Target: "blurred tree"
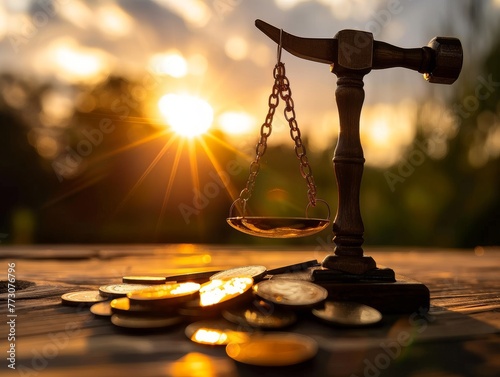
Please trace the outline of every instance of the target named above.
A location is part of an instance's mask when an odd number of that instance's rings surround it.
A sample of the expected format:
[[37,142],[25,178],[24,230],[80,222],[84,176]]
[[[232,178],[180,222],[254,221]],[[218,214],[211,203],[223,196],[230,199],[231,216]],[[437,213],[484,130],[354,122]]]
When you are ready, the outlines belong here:
[[43,164],[33,147],[29,145],[27,136],[28,128],[24,122],[10,110],[3,105],[0,111],[0,149],[2,158],[0,160],[0,224],[1,242],[32,242],[36,240],[36,227],[37,217],[36,208],[40,206],[49,189]]
[[[367,242],[375,244],[402,244],[451,247],[473,247],[479,245],[500,245],[500,77],[498,69],[500,65],[500,43],[497,37],[484,56],[473,63],[478,66],[472,70],[478,75],[468,75],[465,69],[448,106],[435,106],[443,101],[434,95],[420,106],[416,137],[399,163],[388,170],[392,176],[388,176],[386,171],[366,170],[364,177],[364,191],[362,195],[362,205],[367,231]],[[378,222],[370,210],[378,209]],[[380,178],[384,173],[388,178],[384,184]]]
[[[0,242],[193,242],[316,245],[322,247],[331,240],[331,228],[318,236],[289,240],[258,239],[233,231],[225,222],[231,203],[245,185],[253,155],[248,156],[225,145],[226,136],[214,131],[189,144],[173,135],[166,126],[147,116],[146,105],[155,98],[154,90],[144,90],[139,81],[114,76],[95,87],[74,86],[61,92],[60,83],[43,83],[4,75],[0,80],[0,174]],[[500,41],[500,32],[491,32],[496,24],[482,20],[487,9],[482,1],[465,1],[449,12],[461,13],[463,19],[459,24],[450,18],[449,33],[455,35],[454,25],[466,25],[491,38],[474,44],[474,33],[463,41],[466,57],[481,56],[476,60],[467,58],[461,78],[451,89],[452,96],[447,105],[429,85],[431,100],[420,105],[416,138],[396,165],[383,170],[365,166],[360,199],[367,245],[405,245],[459,247],[500,244],[500,91]],[[291,142],[283,145],[269,144],[249,206],[255,215],[280,216],[303,216],[307,204],[306,185],[299,172],[299,165]],[[322,152],[307,151],[318,189],[318,196],[330,203],[332,219],[336,212],[337,196],[332,160],[335,139],[332,147]],[[62,117],[56,122],[46,117],[47,103]],[[322,208],[313,211],[316,216],[325,216]],[[69,105],[70,111],[61,113],[62,104]],[[231,188],[231,196],[224,188],[228,182]]]

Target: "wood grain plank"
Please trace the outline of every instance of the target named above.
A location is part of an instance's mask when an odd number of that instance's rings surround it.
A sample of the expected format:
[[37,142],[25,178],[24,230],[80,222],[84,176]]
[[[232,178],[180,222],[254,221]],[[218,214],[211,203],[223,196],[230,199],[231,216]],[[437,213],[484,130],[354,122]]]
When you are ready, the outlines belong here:
[[[113,326],[108,319],[94,317],[87,308],[61,306],[60,296],[66,292],[97,288],[101,285],[120,282],[123,275],[152,273],[169,275],[198,271],[222,269],[251,264],[263,264],[269,268],[315,259],[322,260],[325,252],[314,248],[296,249],[187,245],[137,245],[73,246],[2,248],[0,261],[15,261],[17,278],[33,282],[34,286],[16,292],[16,308],[18,315],[18,363],[34,370],[38,375],[63,376],[103,376],[136,373],[144,376],[186,371],[193,372],[194,360],[205,368],[212,368],[214,376],[254,375],[255,369],[244,370],[225,356],[223,350],[201,347],[188,341],[183,334],[183,326],[145,335],[127,333]],[[341,376],[343,370],[363,376],[363,361],[373,359],[382,352],[380,344],[396,341],[404,333],[413,334],[408,356],[391,365],[392,375],[402,375],[400,365],[414,371],[438,355],[449,362],[450,351],[471,362],[470,376],[497,376],[500,369],[494,361],[500,353],[500,280],[496,266],[500,266],[500,249],[487,249],[479,256],[469,250],[374,249],[371,253],[379,264],[393,268],[396,272],[425,283],[431,293],[431,308],[426,317],[413,314],[386,316],[380,327],[352,330],[338,329],[307,319],[298,323],[291,331],[307,334],[319,341],[321,352],[309,367],[317,375]],[[39,371],[32,368],[35,356],[50,349],[58,350],[56,355],[46,359],[47,365]],[[460,375],[456,369],[434,362],[448,375]],[[6,339],[0,339],[0,349],[4,350],[7,345]],[[0,314],[6,315],[6,305],[1,305]],[[0,294],[0,301],[5,302],[7,294]],[[290,377],[305,371],[298,368]],[[59,256],[66,253],[75,253],[72,257]],[[338,369],[326,368],[334,362]]]

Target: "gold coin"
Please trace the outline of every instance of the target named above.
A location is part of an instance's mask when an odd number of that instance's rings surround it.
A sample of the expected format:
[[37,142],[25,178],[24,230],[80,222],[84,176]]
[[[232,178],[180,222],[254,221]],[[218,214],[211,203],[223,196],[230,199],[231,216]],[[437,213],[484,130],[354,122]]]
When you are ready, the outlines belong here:
[[112,314],[111,305],[110,307],[110,302],[106,301],[102,302],[100,302],[93,304],[90,308],[91,313],[92,313],[97,316],[110,317]]
[[186,327],[185,332],[186,336],[192,341],[200,344],[213,345],[226,345],[231,342],[240,342],[248,340],[248,333],[236,330],[233,325],[220,321],[201,321],[193,323]]
[[130,300],[126,297],[120,297],[112,300],[109,305],[113,314],[137,315],[156,316],[165,315],[170,313],[171,311],[167,310],[164,308],[159,308],[152,306],[136,304],[131,307]]
[[148,310],[146,309],[141,309],[143,310],[136,308],[135,310],[131,310],[130,307],[130,302],[128,298],[126,297],[120,297],[122,298],[117,298],[112,300],[111,299],[110,306],[112,313],[120,313],[124,314],[137,313],[143,312]]
[[125,276],[121,279],[123,283],[132,284],[141,284],[150,285],[163,284],[167,281],[165,277],[155,276]]
[[327,298],[328,294],[326,289],[316,284],[306,281],[286,279],[273,279],[260,282],[253,287],[254,292],[263,299],[280,305],[286,305],[296,307],[303,307],[312,306],[321,302]]
[[211,318],[219,315],[221,311],[229,308],[235,305],[246,303],[251,297],[251,288],[253,284],[253,279],[249,277],[237,277],[233,278],[221,279],[212,280],[201,285],[199,292],[199,298],[186,303],[178,310],[179,314],[189,317],[193,320],[198,320],[206,318]]
[[182,316],[188,318],[189,322],[204,320],[210,318],[218,318],[220,314],[223,309],[216,305],[212,305],[208,307],[202,307],[198,298],[184,303],[177,309],[177,313]]
[[330,323],[342,326],[355,327],[374,325],[382,320],[382,314],[374,308],[363,304],[352,302],[326,302],[323,309],[313,309],[312,313],[319,318]]
[[149,288],[154,286],[150,285],[140,284],[127,284],[121,283],[123,284],[118,284],[106,285],[99,287],[99,291],[103,296],[115,298],[121,297],[125,297],[128,293]]
[[107,298],[102,296],[99,291],[79,291],[63,294],[61,297],[62,304],[67,305],[75,306],[82,305],[91,305],[95,303],[108,300]]
[[200,296],[200,306],[207,307],[229,301],[242,295],[250,289],[253,285],[253,279],[250,277],[232,277],[228,278],[211,279],[209,282],[203,284],[200,288],[199,292]]
[[131,292],[127,294],[132,309],[139,309],[144,307],[155,308],[175,309],[180,304],[190,300],[197,296],[201,284],[189,282],[184,283],[172,283],[154,286],[147,289]]
[[160,300],[179,297],[186,296],[193,294],[198,292],[200,288],[200,284],[196,283],[188,282],[183,283],[172,283],[155,286],[144,289],[131,292],[126,295],[129,299],[149,301],[150,300]]
[[170,327],[178,324],[182,322],[183,318],[179,316],[167,317],[145,317],[143,316],[131,315],[113,314],[111,317],[111,321],[114,325],[125,328],[134,329],[152,329]]
[[240,342],[231,342],[226,347],[226,352],[229,357],[239,362],[258,366],[273,367],[287,366],[302,363],[314,357],[318,351],[318,345],[315,340],[307,336],[290,333],[271,333],[267,334],[257,334],[250,337],[248,341]]
[[198,272],[167,276],[166,279],[167,281],[171,281],[179,283],[182,282],[189,282],[204,283],[208,281],[210,277],[211,276],[221,271],[219,270],[215,271],[206,271]]
[[255,281],[259,281],[266,274],[267,270],[266,266],[256,265],[238,267],[222,271],[211,276],[210,275],[210,280],[220,279],[224,279],[236,277],[251,277]]

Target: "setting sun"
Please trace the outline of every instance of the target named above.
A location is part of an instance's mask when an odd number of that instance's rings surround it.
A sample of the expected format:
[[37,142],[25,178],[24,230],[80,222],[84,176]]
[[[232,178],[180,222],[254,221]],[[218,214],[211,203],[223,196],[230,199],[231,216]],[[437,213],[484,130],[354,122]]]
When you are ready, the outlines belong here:
[[213,110],[210,104],[204,100],[200,98],[185,94],[167,94],[160,98],[158,105],[160,111],[167,123],[176,134],[190,138],[204,134],[211,127],[213,120]]

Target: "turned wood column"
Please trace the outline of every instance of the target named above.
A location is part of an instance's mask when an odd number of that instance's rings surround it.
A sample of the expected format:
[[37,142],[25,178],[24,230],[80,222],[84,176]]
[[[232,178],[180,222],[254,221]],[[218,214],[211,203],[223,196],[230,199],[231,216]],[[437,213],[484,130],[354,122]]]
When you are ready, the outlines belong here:
[[338,190],[338,204],[337,211],[333,226],[335,249],[335,255],[328,255],[323,262],[323,267],[357,274],[361,274],[377,266],[373,258],[364,256],[362,247],[364,228],[360,208],[359,198],[363,171],[365,161],[361,144],[359,130],[361,112],[364,100],[363,77],[371,70],[373,50],[373,38],[371,33],[349,30],[339,32],[336,36],[339,44],[338,64],[332,66],[332,71],[338,77],[335,95],[339,114],[340,128],[333,161]]

